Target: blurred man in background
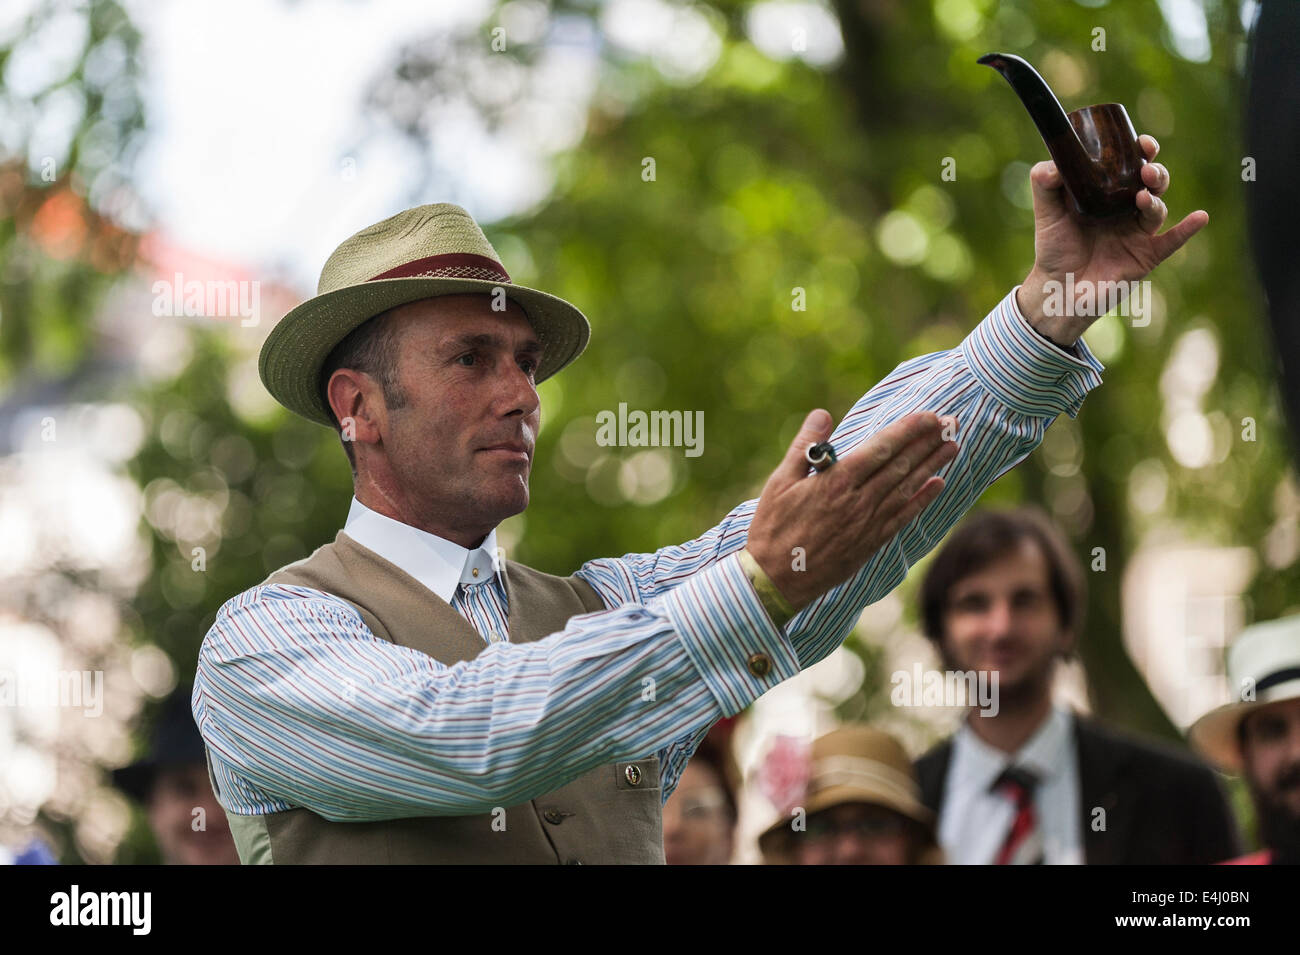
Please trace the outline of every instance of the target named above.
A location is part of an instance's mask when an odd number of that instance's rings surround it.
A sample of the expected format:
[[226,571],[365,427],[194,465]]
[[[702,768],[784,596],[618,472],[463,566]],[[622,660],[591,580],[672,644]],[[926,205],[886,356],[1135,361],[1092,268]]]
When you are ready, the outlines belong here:
[[239,865],[239,860],[224,812],[213,794],[207,773],[204,746],[190,709],[191,686],[177,687],[165,700],[153,730],[150,748],[144,758],[112,772],[114,785],[144,807],[164,865]]
[[781,801],[781,817],[759,837],[760,848],[767,864],[824,865],[892,865],[937,864],[943,861],[935,839],[933,813],[922,804],[911,764],[902,745],[889,734],[861,724],[847,724],[815,740],[805,769],[792,774],[800,780]]
[[1203,716],[1190,730],[1190,739],[1203,754],[1227,771],[1240,773],[1246,780],[1256,809],[1262,851],[1230,861],[1234,864],[1295,864],[1300,861],[1300,614],[1276,621],[1253,625],[1242,632],[1229,651],[1227,672],[1235,700]]
[[934,559],[921,585],[922,623],[948,671],[997,673],[995,706],[972,706],[957,732],[917,762],[924,803],[939,814],[939,840],[951,862],[961,864],[1209,864],[1234,855],[1238,845],[1234,821],[1214,774],[1200,763],[1168,747],[1122,735],[1053,704],[1052,689],[1057,660],[1071,655],[1083,624],[1084,572],[1058,528],[1035,510],[979,512],[960,524]]
[[730,863],[734,849],[734,836],[737,817],[736,784],[738,773],[731,750],[731,738],[735,720],[731,718],[719,721],[704,738],[687,764],[676,789],[663,806],[663,832],[666,863],[670,865],[725,865]]

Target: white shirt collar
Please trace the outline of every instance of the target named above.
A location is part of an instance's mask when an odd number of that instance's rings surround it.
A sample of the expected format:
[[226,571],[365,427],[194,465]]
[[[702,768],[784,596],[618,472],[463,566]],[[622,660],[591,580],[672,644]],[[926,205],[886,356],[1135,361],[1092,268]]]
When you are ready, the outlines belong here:
[[488,582],[495,572],[503,593],[505,592],[504,566],[498,566],[493,556],[498,553],[494,528],[478,547],[470,550],[448,540],[383,515],[366,507],[354,495],[344,529],[349,537],[393,563],[419,581],[444,601],[450,604],[459,583],[471,585]]
[[[961,767],[962,774],[979,788],[991,786],[1005,768],[1012,765],[1032,770],[1043,782],[1063,771],[1071,750],[1070,737],[1072,726],[1072,712],[1054,705],[1048,716],[1029,739],[1015,753],[1010,755],[983,741],[970,729],[968,721],[963,720],[954,737],[954,762]],[[973,719],[984,718],[976,714]]]

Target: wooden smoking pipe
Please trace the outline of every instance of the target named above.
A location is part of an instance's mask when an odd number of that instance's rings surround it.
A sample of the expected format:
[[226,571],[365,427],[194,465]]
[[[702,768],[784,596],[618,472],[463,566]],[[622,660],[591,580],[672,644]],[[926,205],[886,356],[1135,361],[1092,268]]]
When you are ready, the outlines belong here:
[[1146,187],[1141,178],[1141,169],[1146,160],[1131,121],[1123,105],[1111,103],[1082,107],[1067,114],[1046,82],[1026,60],[1011,54],[990,52],[976,61],[999,71],[1018,95],[1034,122],[1062,176],[1073,214],[1086,220],[1099,221],[1136,213],[1135,199],[1138,192]]

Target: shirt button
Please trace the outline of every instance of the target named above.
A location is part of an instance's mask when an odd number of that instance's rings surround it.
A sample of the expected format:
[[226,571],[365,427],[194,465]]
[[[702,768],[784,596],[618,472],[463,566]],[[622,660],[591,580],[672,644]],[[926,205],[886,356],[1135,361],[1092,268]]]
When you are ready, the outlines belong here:
[[473,577],[477,578],[479,576],[479,572],[478,568],[472,568],[471,572]]
[[747,660],[747,664],[749,671],[753,676],[761,678],[766,676],[771,672],[772,666],[772,662],[769,656],[764,653],[759,652],[750,655]]
[[625,769],[625,777],[628,783],[632,786],[637,786],[641,780],[642,776],[640,768],[635,764],[629,764]]

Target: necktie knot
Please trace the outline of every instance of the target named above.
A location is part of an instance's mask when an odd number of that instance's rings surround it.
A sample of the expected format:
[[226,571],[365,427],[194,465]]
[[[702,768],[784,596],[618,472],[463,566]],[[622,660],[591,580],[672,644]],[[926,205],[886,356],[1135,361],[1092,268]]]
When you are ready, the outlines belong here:
[[1014,766],[1008,766],[997,778],[990,788],[994,791],[1006,793],[1017,805],[1022,805],[1031,801],[1035,791],[1040,782],[1037,775],[1024,767]]

